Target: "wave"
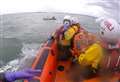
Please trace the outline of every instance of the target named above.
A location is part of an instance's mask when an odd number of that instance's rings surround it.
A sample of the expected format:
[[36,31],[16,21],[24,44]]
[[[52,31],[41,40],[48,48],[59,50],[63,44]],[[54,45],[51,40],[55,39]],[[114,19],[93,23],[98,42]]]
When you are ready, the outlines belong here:
[[[19,58],[13,60],[8,63],[2,67],[0,68],[0,72],[11,71],[15,71],[28,68],[30,67],[36,55],[37,51],[41,46],[39,46],[43,44],[33,43],[28,43],[30,44],[26,43],[23,43],[23,46],[21,50],[21,53],[19,53]],[[1,60],[0,62],[2,62]]]

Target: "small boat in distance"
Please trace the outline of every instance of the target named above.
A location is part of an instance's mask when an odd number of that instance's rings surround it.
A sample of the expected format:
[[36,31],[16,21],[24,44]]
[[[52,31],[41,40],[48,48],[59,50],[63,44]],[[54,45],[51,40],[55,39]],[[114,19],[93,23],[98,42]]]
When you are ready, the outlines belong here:
[[44,20],[56,20],[55,16],[51,16],[53,17],[48,17],[42,19]]

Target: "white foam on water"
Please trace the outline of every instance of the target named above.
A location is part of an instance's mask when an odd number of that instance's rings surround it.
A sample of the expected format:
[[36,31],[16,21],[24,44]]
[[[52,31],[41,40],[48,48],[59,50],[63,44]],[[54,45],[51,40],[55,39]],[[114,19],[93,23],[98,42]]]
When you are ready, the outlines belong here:
[[36,55],[38,48],[39,50],[40,44],[34,43],[27,44],[23,43],[23,48],[21,49],[22,53],[20,54],[21,56],[19,65],[19,69],[28,68],[30,67],[33,61],[36,56]]
[[11,71],[16,71],[18,69],[19,59],[14,59],[16,60],[13,60],[8,63],[4,66],[0,68],[0,72]]
[[36,43],[32,43],[28,44],[23,43],[23,47],[22,47],[20,55],[19,53],[20,57],[16,59],[11,61],[4,66],[0,68],[0,72],[10,71],[14,71],[27,68],[31,68],[30,67],[36,55],[37,51],[40,47],[40,44]]

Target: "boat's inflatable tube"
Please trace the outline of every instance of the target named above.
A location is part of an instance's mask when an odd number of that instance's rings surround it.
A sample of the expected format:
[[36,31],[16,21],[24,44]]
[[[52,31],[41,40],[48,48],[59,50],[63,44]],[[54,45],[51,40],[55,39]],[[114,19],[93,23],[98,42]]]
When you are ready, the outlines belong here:
[[57,51],[56,42],[53,40],[49,41],[48,41],[41,47],[43,48],[40,48],[34,61],[32,65],[32,68],[35,69],[42,69],[42,73],[38,76],[34,78],[36,79],[30,80],[31,81],[26,80],[23,82],[54,82],[55,78],[55,74],[56,70],[55,72],[57,63],[56,59],[57,53]]

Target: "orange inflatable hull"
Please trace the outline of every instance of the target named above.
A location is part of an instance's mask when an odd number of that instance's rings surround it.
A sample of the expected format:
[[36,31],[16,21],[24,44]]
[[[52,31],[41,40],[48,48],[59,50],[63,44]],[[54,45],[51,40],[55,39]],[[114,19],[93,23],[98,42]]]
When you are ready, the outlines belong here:
[[[41,47],[43,48],[40,48],[37,54],[37,56],[34,61],[32,65],[32,68],[35,69],[42,69],[42,73],[38,76],[36,77],[32,80],[28,81],[29,80],[25,80],[22,82],[74,82],[69,78],[68,77],[69,74],[68,73],[70,69],[71,63],[70,61],[57,61],[57,57],[58,49],[57,51],[56,41],[52,40],[51,42],[47,42]],[[78,82],[105,82],[103,81],[108,82],[119,82],[118,79],[119,79],[119,75],[115,75],[117,76],[114,76],[110,78],[109,77],[109,81],[104,81],[106,80],[100,77],[96,77],[89,79],[81,81]]]

